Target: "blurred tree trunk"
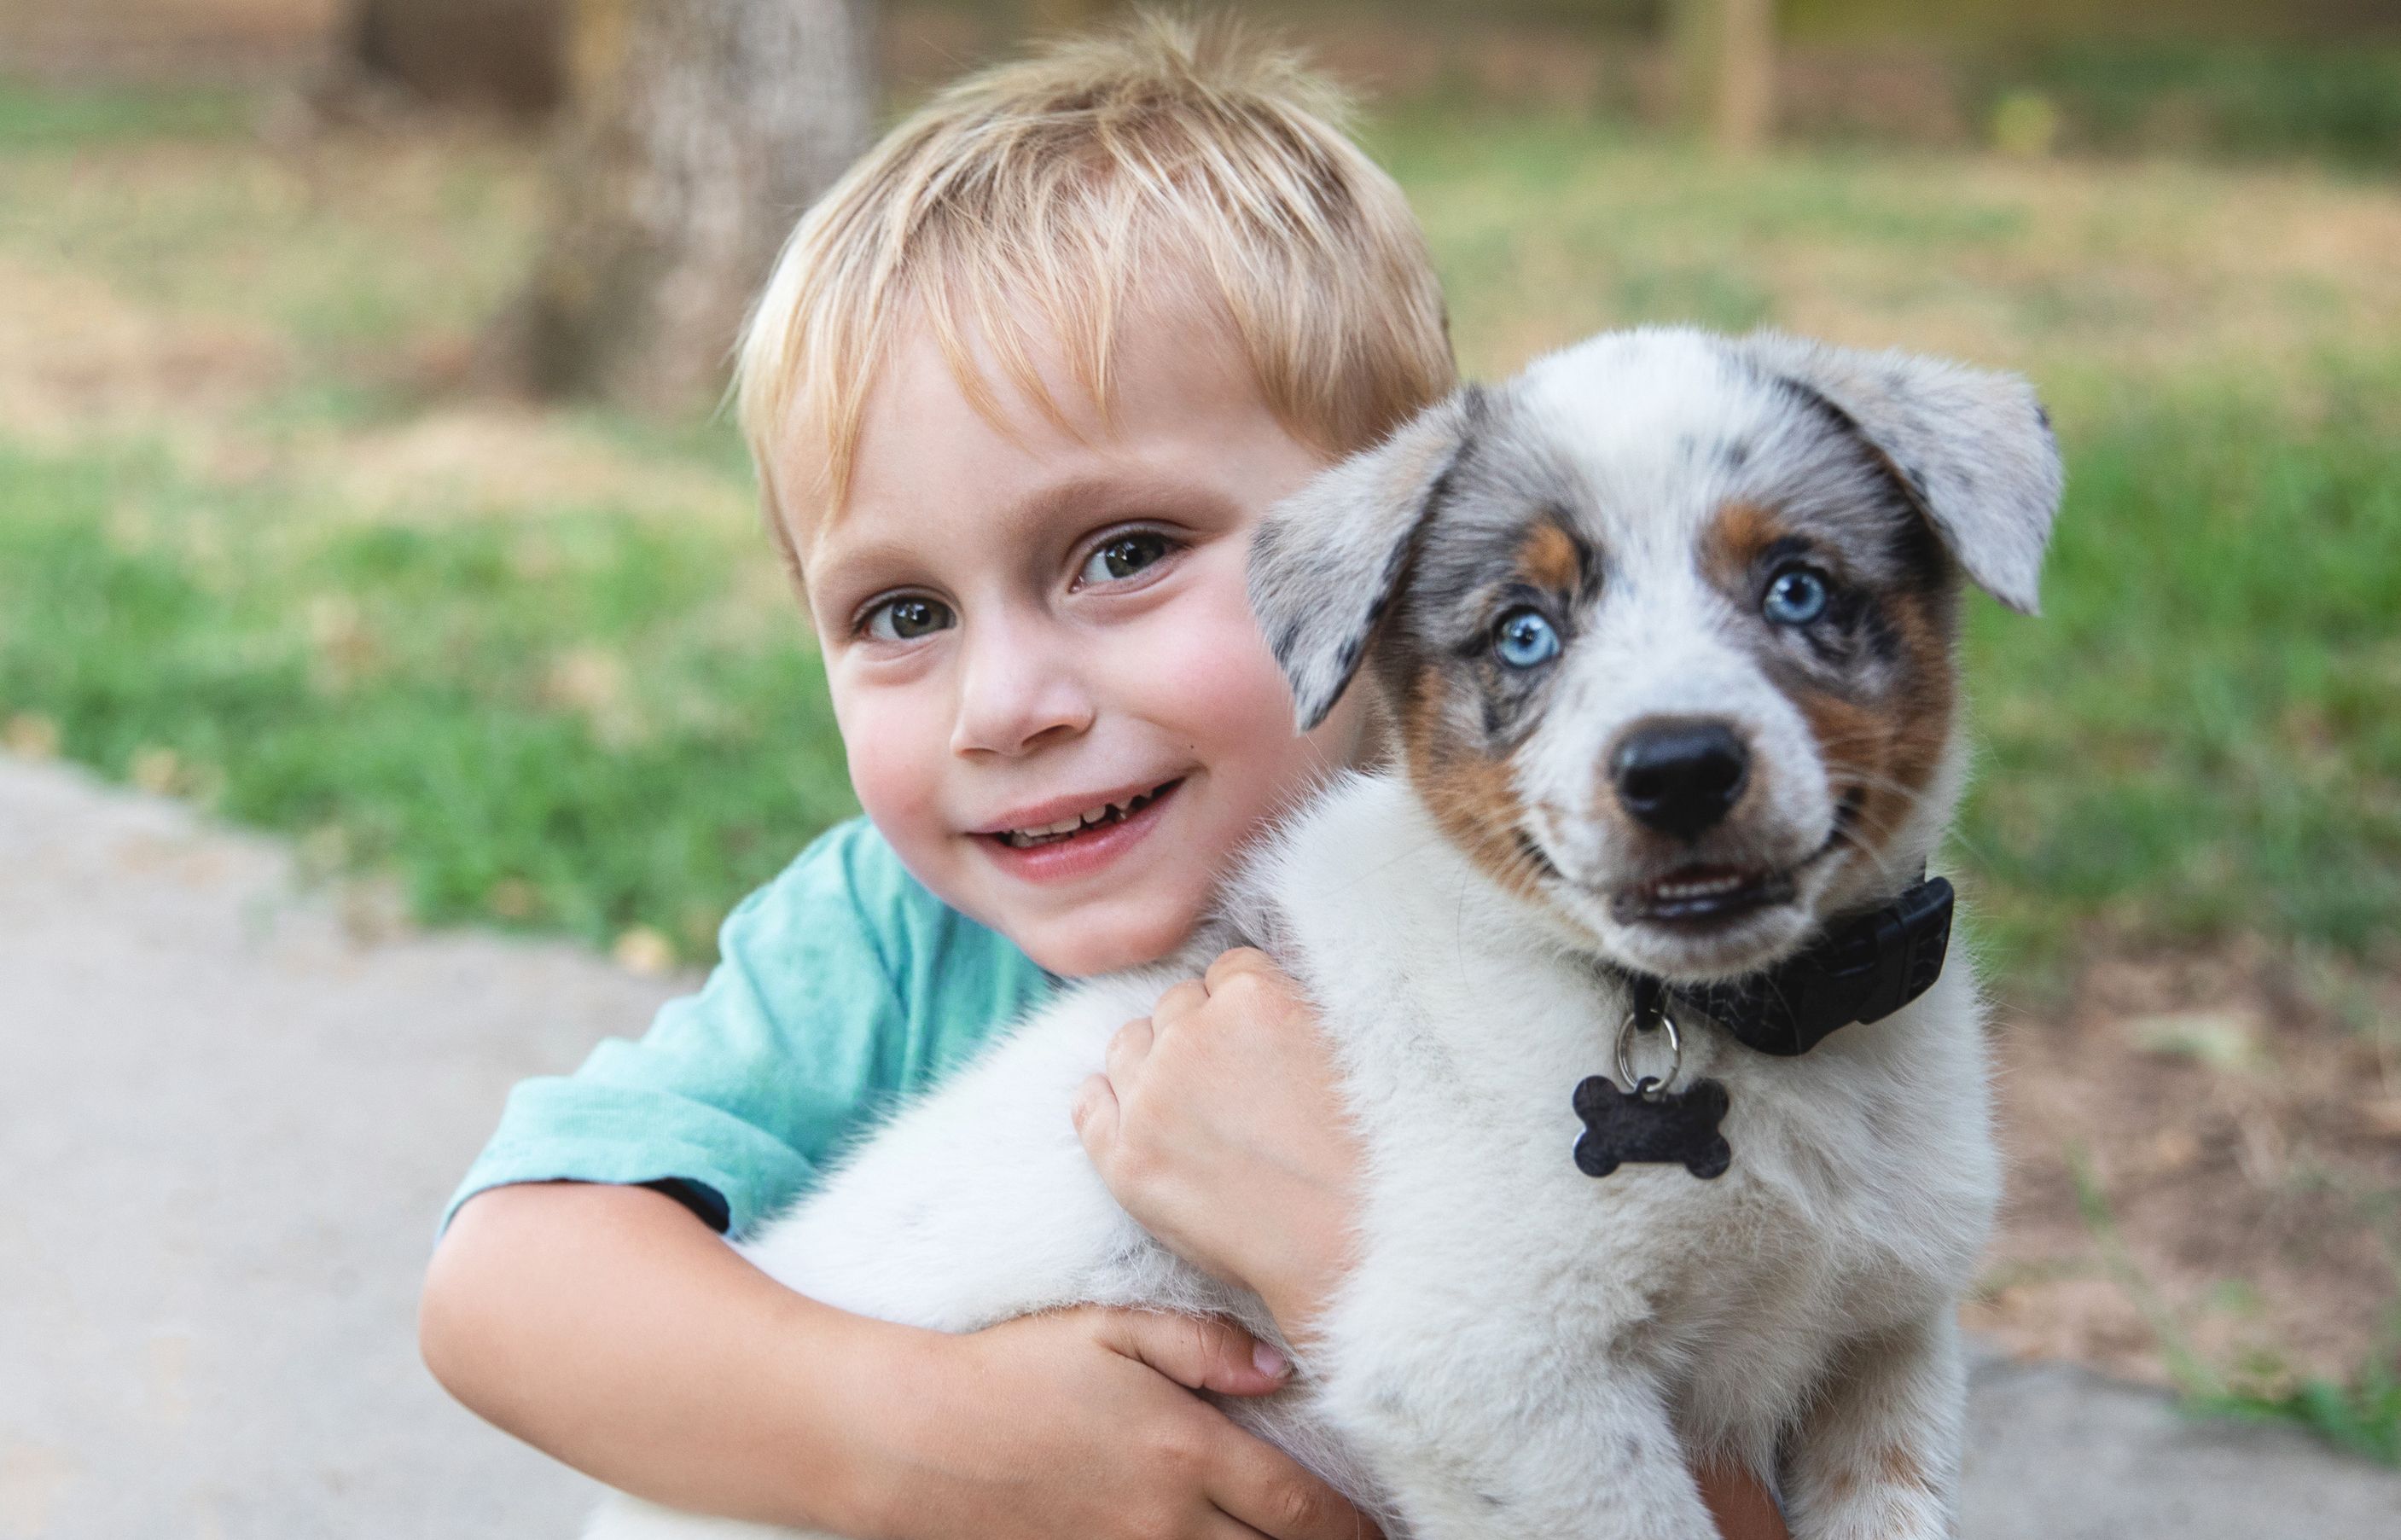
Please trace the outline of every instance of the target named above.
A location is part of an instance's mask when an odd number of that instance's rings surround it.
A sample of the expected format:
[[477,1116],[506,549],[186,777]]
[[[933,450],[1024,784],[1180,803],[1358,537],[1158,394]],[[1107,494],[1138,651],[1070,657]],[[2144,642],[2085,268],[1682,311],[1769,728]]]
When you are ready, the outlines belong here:
[[720,388],[741,318],[795,218],[865,146],[871,118],[870,0],[573,0],[569,115],[556,153],[546,244],[514,320],[529,383],[545,394],[592,396],[652,409],[687,407]]
[[1703,133],[1720,149],[1740,153],[1763,146],[1770,135],[1774,117],[1775,0],[1670,0],[1671,44],[1677,62],[1680,111],[1689,127]]

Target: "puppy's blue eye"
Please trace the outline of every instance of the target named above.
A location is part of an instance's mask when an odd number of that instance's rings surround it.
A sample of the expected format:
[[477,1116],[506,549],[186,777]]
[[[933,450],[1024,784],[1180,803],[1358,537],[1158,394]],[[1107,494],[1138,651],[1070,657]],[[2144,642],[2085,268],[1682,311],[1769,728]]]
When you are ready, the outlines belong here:
[[1517,608],[1505,612],[1496,624],[1493,644],[1495,653],[1507,667],[1523,669],[1536,667],[1557,657],[1561,644],[1554,626],[1539,612],[1530,608]]
[[1763,604],[1763,614],[1773,623],[1788,626],[1804,626],[1818,619],[1826,610],[1830,598],[1828,580],[1818,569],[1797,564],[1778,571],[1770,582]]

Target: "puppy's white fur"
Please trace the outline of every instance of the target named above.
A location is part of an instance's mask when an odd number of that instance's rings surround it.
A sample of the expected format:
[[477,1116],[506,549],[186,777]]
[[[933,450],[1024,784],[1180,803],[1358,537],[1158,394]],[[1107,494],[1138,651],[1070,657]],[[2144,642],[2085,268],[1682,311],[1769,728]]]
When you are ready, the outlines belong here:
[[[1727,1455],[1779,1485],[1795,1536],[1929,1539],[1953,1533],[1963,1395],[1954,1317],[1998,1194],[1976,991],[1959,956],[1928,994],[1882,1022],[1847,1026],[1798,1060],[1753,1054],[1704,1022],[1686,1030],[1682,1073],[1726,1085],[1732,1170],[1709,1182],[1672,1166],[1630,1166],[1596,1182],[1571,1165],[1573,1086],[1608,1066],[1629,999],[1592,932],[1493,877],[1445,838],[1402,777],[1346,776],[1262,845],[1233,884],[1224,920],[1173,964],[1079,984],[879,1133],[816,1194],[740,1249],[782,1284],[844,1309],[950,1332],[1083,1301],[1230,1315],[1272,1340],[1276,1327],[1254,1297],[1216,1283],[1161,1248],[1115,1204],[1083,1154],[1066,1110],[1115,1030],[1230,939],[1264,941],[1317,1005],[1365,1152],[1355,1270],[1333,1302],[1293,1390],[1226,1408],[1362,1500],[1395,1536],[1694,1540],[1716,1533],[1687,1470],[1689,1455]],[[1747,711],[1789,806],[1770,820],[1817,840],[1832,812],[1806,738],[1734,652],[1708,639],[1710,597],[1664,581],[1689,569],[1692,530],[1655,527],[1657,553],[1631,534],[1612,557],[1639,578],[1654,648],[1623,653],[1601,671],[1682,709],[1700,698]],[[613,1499],[594,1522],[591,1540],[673,1540],[775,1533]],[[1574,396],[1621,358],[1569,353],[1521,381],[1527,419],[1574,434]],[[1723,360],[1696,340],[1638,352],[1690,411],[1726,413]],[[1955,734],[1942,771],[1882,857],[1913,863],[1939,833],[1958,783]],[[1544,844],[1601,839],[1579,809],[1578,768],[1533,755],[1518,770],[1574,826],[1544,832]],[[1570,677],[1551,709],[1625,716],[1598,674]],[[1571,442],[1603,474],[1641,467],[1646,429],[1631,424],[1622,454]],[[1405,446],[1404,476],[1421,491],[1439,478],[1439,454]],[[2032,573],[2011,547],[2004,580],[2030,604]],[[1388,529],[1358,559],[1389,567]]]

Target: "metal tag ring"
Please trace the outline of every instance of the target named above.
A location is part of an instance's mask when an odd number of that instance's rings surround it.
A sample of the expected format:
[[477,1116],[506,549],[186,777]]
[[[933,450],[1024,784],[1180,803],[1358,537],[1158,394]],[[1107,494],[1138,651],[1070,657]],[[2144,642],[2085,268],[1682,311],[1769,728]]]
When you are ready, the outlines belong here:
[[1681,1068],[1681,1045],[1680,1032],[1672,1017],[1662,1003],[1657,1011],[1657,1024],[1665,1029],[1671,1057],[1668,1070],[1663,1078],[1637,1077],[1631,1062],[1630,1048],[1635,1036],[1641,1028],[1640,1012],[1629,1011],[1617,1037],[1615,1047],[1615,1064],[1620,1078],[1628,1088],[1649,1093],[1667,1091],[1674,1086]]

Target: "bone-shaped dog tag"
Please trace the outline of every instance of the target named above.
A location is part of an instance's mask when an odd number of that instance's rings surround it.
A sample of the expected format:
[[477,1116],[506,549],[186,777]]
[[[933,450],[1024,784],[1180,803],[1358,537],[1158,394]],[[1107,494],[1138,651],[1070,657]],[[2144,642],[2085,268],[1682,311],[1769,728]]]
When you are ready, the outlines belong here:
[[1703,1078],[1682,1092],[1661,1092],[1648,1077],[1630,1091],[1621,1091],[1612,1079],[1595,1074],[1579,1083],[1573,1094],[1573,1107],[1586,1127],[1572,1149],[1576,1166],[1590,1177],[1605,1177],[1624,1163],[1679,1163],[1699,1178],[1714,1178],[1729,1169],[1732,1148],[1718,1128],[1731,1103],[1722,1083]]

